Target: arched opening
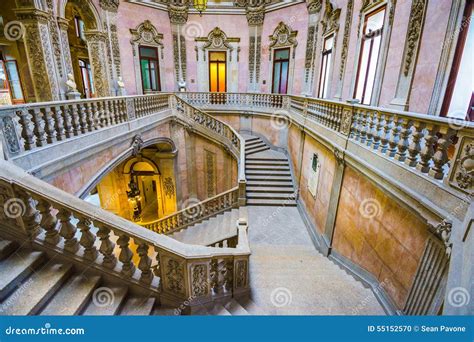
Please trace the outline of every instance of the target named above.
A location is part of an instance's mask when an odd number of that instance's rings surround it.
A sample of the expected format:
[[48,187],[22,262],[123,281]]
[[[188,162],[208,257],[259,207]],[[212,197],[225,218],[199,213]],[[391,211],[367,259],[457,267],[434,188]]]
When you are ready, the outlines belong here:
[[86,36],[87,31],[95,30],[97,27],[95,16],[86,1],[81,1],[73,0],[67,2],[65,9],[65,18],[69,21],[68,32],[68,38],[71,55],[71,60],[74,79],[76,83],[78,91],[83,98],[89,98],[96,97],[96,88],[89,48]]
[[114,213],[115,214],[138,224],[144,224],[155,221],[163,217],[173,213],[177,210],[176,185],[174,170],[174,147],[168,142],[160,142],[142,149],[118,164],[100,180],[90,193],[86,200]]

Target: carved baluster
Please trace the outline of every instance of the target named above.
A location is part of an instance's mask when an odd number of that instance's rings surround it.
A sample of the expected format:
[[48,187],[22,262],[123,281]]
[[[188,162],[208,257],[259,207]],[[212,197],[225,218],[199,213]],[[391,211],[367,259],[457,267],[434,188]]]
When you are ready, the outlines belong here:
[[381,113],[377,111],[377,112],[374,113],[374,119],[376,123],[372,135],[373,143],[372,145],[374,150],[378,150],[378,149],[380,145],[382,134],[382,130],[383,124],[382,117]]
[[218,263],[217,259],[212,259],[210,263],[210,287],[213,294],[214,295],[218,294],[219,288],[219,284],[218,277],[219,279]]
[[390,133],[392,129],[393,121],[393,117],[385,112],[384,116],[383,131],[381,139],[380,149],[381,153],[385,154],[389,146],[390,134]]
[[85,122],[84,123],[84,127],[87,132],[90,132],[94,130],[94,116],[92,106],[90,102],[86,102],[88,103],[84,103],[84,118]]
[[79,120],[80,120],[79,116],[78,105],[77,103],[73,103],[71,106],[71,120],[73,132],[74,136],[78,136],[80,133],[81,129]]
[[56,136],[56,131],[55,133],[53,114],[50,107],[47,107],[42,110],[45,125],[44,128],[46,135],[46,140],[48,144],[54,143],[57,141]]
[[387,149],[387,153],[389,157],[394,157],[397,151],[398,144],[399,140],[399,136],[401,119],[397,117],[395,117],[393,121],[390,140],[389,141],[389,148]]
[[88,126],[87,121],[87,116],[85,104],[81,102],[81,103],[78,104],[78,111],[79,111],[78,115],[78,119],[79,129],[82,134],[84,134],[88,131],[87,126]]
[[34,129],[33,131],[36,138],[36,144],[39,148],[46,145],[46,138],[44,128],[43,115],[40,109],[38,108],[34,108],[32,115],[32,120],[34,124]]
[[367,146],[372,146],[373,140],[373,132],[375,125],[375,112],[371,112],[373,111],[367,113],[367,118],[366,143]]
[[99,228],[97,235],[101,242],[99,250],[103,257],[103,265],[111,270],[115,267],[117,260],[113,253],[114,252],[115,244],[110,240],[110,236],[111,230],[104,224],[99,223],[95,225]]
[[162,274],[162,270],[160,258],[160,253],[159,249],[155,247],[156,257],[155,256],[156,264],[155,266],[152,266],[153,272],[154,275],[160,279],[159,284],[159,289],[162,290],[163,280]]
[[35,207],[35,201],[27,192],[22,190],[17,191],[18,196],[21,201],[22,206],[20,214],[24,225],[24,228],[29,238],[32,239],[36,238],[40,231],[40,215],[39,211]]
[[418,163],[418,156],[421,150],[421,146],[420,142],[423,135],[423,131],[424,125],[423,123],[419,121],[415,121],[413,124],[413,129],[412,140],[409,146],[408,147],[408,156],[405,162],[408,166],[415,167]]
[[52,214],[53,207],[51,205],[47,200],[40,198],[37,199],[38,204],[36,206],[39,211],[41,215],[41,220],[40,225],[45,231],[45,242],[53,245],[57,245],[60,239],[59,231],[57,230],[58,222],[55,215]]
[[410,120],[405,118],[406,119],[402,119],[401,125],[400,138],[398,144],[398,148],[395,157],[395,159],[401,162],[404,162],[406,158],[407,151],[409,143],[409,137],[411,133],[411,122]]
[[145,284],[150,284],[153,278],[153,274],[151,270],[151,266],[152,262],[151,258],[148,255],[149,246],[145,243],[140,243],[142,242],[134,241],[138,244],[137,251],[137,252],[139,256],[139,260],[138,267],[141,272],[140,281],[141,282]]
[[360,110],[359,113],[359,130],[360,128],[359,142],[364,143],[365,143],[366,139],[367,130],[366,126],[367,122],[366,117],[367,114],[366,114],[365,110]]
[[60,222],[60,228],[59,233],[64,239],[64,249],[72,253],[76,253],[79,248],[78,242],[75,236],[77,230],[75,226],[70,222],[71,216],[71,212],[65,208],[61,208],[58,213],[57,216]]
[[447,151],[451,143],[451,139],[453,132],[447,127],[441,127],[438,133],[439,137],[437,143],[437,147],[432,159],[434,164],[428,174],[436,179],[443,179],[446,173],[444,167],[448,161],[448,155]]
[[53,114],[55,125],[56,139],[59,141],[65,140],[66,136],[65,134],[64,123],[64,119],[63,119],[61,107],[58,104],[57,106],[51,107]]
[[24,141],[24,146],[25,150],[30,150],[34,148],[36,144],[36,138],[33,131],[33,124],[31,120],[31,115],[26,107],[16,111],[16,115],[20,118],[19,122],[22,128],[21,135]]
[[97,250],[94,245],[96,238],[94,234],[90,231],[92,222],[89,218],[79,216],[78,219],[79,221],[77,225],[81,233],[81,235],[79,243],[84,249],[83,255],[86,260],[93,261],[97,259],[98,254]]
[[135,266],[132,261],[133,253],[129,247],[130,236],[123,234],[118,237],[117,243],[120,247],[119,259],[122,265],[121,273],[128,277],[132,277],[135,271]]
[[62,106],[63,125],[66,138],[70,138],[74,135],[73,131],[72,122],[72,110],[71,106],[67,105]]
[[434,154],[434,147],[438,139],[436,135],[437,130],[436,126],[432,124],[428,124],[426,128],[426,132],[424,138],[424,146],[420,153],[420,160],[415,168],[423,173],[429,173],[431,166],[430,162]]
[[223,287],[225,292],[231,291],[233,287],[233,260],[229,258],[224,260],[224,285]]
[[92,109],[93,115],[93,124],[94,130],[97,130],[101,128],[102,127],[101,114],[98,102],[91,102]]

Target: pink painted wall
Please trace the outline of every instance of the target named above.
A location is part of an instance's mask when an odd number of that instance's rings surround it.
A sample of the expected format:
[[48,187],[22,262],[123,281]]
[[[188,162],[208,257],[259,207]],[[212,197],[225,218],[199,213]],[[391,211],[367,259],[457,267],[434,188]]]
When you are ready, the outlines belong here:
[[123,78],[128,96],[137,94],[135,76],[133,51],[130,41],[132,37],[130,30],[135,28],[146,20],[150,20],[153,25],[155,26],[159,33],[163,34],[164,58],[163,72],[161,78],[162,91],[174,91],[174,74],[173,51],[171,28],[167,12],[124,2],[120,2],[117,20],[117,28],[120,48]]
[[261,71],[260,80],[266,80],[265,86],[261,81],[261,92],[271,92],[271,75],[272,65],[269,60],[270,56],[269,46],[270,42],[269,36],[271,36],[278,25],[281,21],[290,26],[292,30],[298,31],[297,38],[298,44],[296,48],[294,76],[293,86],[292,89],[288,89],[288,93],[295,94],[300,94],[303,88],[303,82],[304,64],[306,49],[306,41],[308,25],[308,13],[305,2],[297,5],[274,11],[266,14],[263,27],[262,40]]

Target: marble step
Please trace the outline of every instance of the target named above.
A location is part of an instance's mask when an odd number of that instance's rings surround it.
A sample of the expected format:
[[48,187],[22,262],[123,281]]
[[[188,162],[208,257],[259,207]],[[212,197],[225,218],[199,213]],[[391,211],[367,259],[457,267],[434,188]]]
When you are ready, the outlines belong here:
[[250,175],[246,177],[248,181],[255,181],[264,182],[271,181],[288,182],[292,182],[292,180],[291,176],[285,175],[280,176],[278,175],[268,174],[270,175]]
[[290,171],[289,165],[246,165],[246,172],[253,171]]
[[261,187],[265,188],[282,187],[282,188],[293,187],[293,182],[290,180],[283,181],[279,180],[273,181],[275,180],[257,180],[253,181],[248,179],[247,182],[247,187]]
[[144,297],[128,297],[119,315],[126,316],[147,316],[152,313],[156,302],[156,298],[152,297],[148,298]]
[[265,311],[261,308],[253,301],[249,298],[239,298],[238,301],[241,306],[245,309],[245,311],[252,315],[266,315]]
[[247,193],[285,193],[289,194],[294,193],[295,190],[294,190],[293,186],[282,187],[266,186],[247,186],[246,189]]
[[247,159],[246,163],[246,167],[250,167],[249,166],[253,167],[257,166],[268,167],[289,167],[289,162],[287,161],[281,161],[261,160],[251,160]]
[[209,309],[208,310],[211,315],[220,316],[230,316],[232,315],[223,305],[219,303],[216,303]]
[[0,240],[0,261],[4,260],[5,259],[11,255],[18,247],[18,244],[15,242],[7,240]]
[[89,302],[83,314],[84,315],[104,316],[109,315],[117,315],[125,303],[125,298],[128,292],[128,288],[123,286],[119,287],[107,287],[103,286],[98,288],[97,288],[93,294],[93,298]]
[[239,316],[250,315],[250,313],[237,301],[235,299],[231,299],[229,302],[224,305],[225,309],[232,315],[235,316]]
[[264,175],[268,175],[287,176],[291,176],[291,174],[289,170],[277,170],[273,169],[271,170],[252,170],[246,171],[246,175],[249,176],[250,176],[257,175],[255,176]]
[[297,206],[297,204],[295,200],[290,200],[270,199],[247,199],[247,205],[252,206],[293,206],[291,207]]
[[262,139],[258,137],[251,137],[249,138],[245,138],[245,141],[246,143],[249,142],[260,140]]
[[102,277],[98,276],[79,275],[77,276],[73,275],[59,290],[43,310],[42,310],[41,315],[75,315],[80,314],[87,304]]
[[22,282],[40,267],[45,262],[45,255],[41,252],[35,252],[25,249],[19,249],[19,250],[6,259],[0,262],[0,268],[2,276],[0,278],[0,301],[2,301],[13,291],[20,286]]
[[260,147],[253,149],[249,149],[245,151],[246,155],[247,157],[247,155],[251,155],[259,152],[270,150],[271,149],[267,146],[262,146],[264,147]]
[[33,315],[39,313],[45,304],[49,301],[68,278],[72,272],[72,265],[54,264],[48,264],[29,278],[25,280],[21,286],[5,300],[8,304],[1,314],[8,315]]
[[272,199],[284,201],[287,200],[295,200],[295,196],[294,194],[276,193],[251,193],[247,192],[247,199]]
[[254,162],[283,162],[288,163],[288,162],[287,158],[283,158],[267,157],[269,158],[255,157],[247,156],[246,159],[246,164]]
[[246,147],[247,148],[263,144],[264,145],[266,144],[261,140],[256,140],[248,142],[246,141],[245,145]]

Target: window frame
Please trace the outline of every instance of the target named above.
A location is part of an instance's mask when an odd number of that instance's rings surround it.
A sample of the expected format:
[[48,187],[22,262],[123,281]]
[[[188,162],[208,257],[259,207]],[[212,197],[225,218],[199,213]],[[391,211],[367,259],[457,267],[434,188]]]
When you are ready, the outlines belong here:
[[[290,69],[290,64],[291,48],[289,47],[282,47],[284,48],[279,48],[273,49],[273,56],[272,77],[272,93],[277,94],[287,94],[288,92],[289,75]],[[278,88],[280,88],[277,90],[280,90],[282,85],[281,81],[282,77],[281,78],[282,72],[282,66],[283,62],[289,63],[288,64],[286,82],[285,88],[287,92],[283,93],[279,92],[275,92],[274,85],[275,87],[275,69],[276,63],[280,63],[280,80]],[[276,55],[278,51],[282,51],[287,49],[288,53],[288,58],[284,59],[276,59]]]
[[[208,52],[208,56],[209,64],[208,62],[209,84],[209,92],[216,93],[223,93],[227,92],[227,70],[228,72],[227,65],[227,51],[217,50],[209,50]],[[212,91],[211,88],[211,64],[216,62],[217,66],[217,86],[218,90],[216,91]],[[225,64],[225,87],[224,91],[220,91],[219,86],[220,85],[219,78],[219,69],[221,64]],[[223,53],[225,57],[225,61],[213,61],[210,56],[214,53]]]
[[[368,77],[373,56],[374,39],[380,36],[379,50],[377,58],[377,63],[375,66],[375,71],[372,89],[371,100],[365,105],[371,105],[376,94],[374,93],[376,86],[380,65],[384,58],[383,57],[385,46],[385,40],[389,38],[386,35],[386,31],[389,30],[389,26],[387,22],[387,13],[389,9],[389,3],[384,3],[376,8],[370,10],[365,13],[361,25],[364,31],[361,33],[361,37],[359,43],[359,50],[357,62],[357,71],[355,74],[355,80],[353,90],[353,98],[357,100],[357,95],[361,70],[362,62],[364,55],[365,40],[370,40],[370,50],[367,63],[366,74],[364,77],[364,82],[362,94],[360,101],[363,105],[366,96]],[[377,14],[382,11],[384,11],[384,16],[382,22],[383,23],[381,28],[372,32],[369,36],[365,31],[369,18]]]
[[[318,90],[317,94],[319,98],[325,98],[329,94],[325,94],[326,81],[329,85],[330,77],[330,69],[332,66],[331,64],[328,69],[328,64],[331,60],[333,56],[335,37],[335,33],[331,33],[324,38],[320,71]],[[330,39],[332,39],[332,44],[331,49],[325,50],[326,42]],[[323,74],[323,70],[325,70],[325,76],[324,81],[322,78]],[[322,95],[320,94],[322,89]],[[327,90],[329,91],[329,87]]]
[[[159,61],[159,51],[157,47],[156,46],[140,45],[138,46],[139,58],[139,62],[140,72],[142,84],[142,89],[143,93],[150,92],[160,92],[162,87],[161,86],[160,66]],[[156,74],[157,86],[157,90],[153,89],[145,89],[144,79],[143,77],[142,60],[146,60],[149,64],[151,60],[152,61],[156,62]],[[142,48],[151,49],[155,50],[156,52],[156,58],[150,57],[146,57],[142,56]],[[151,68],[148,68],[149,78],[151,84]]]

